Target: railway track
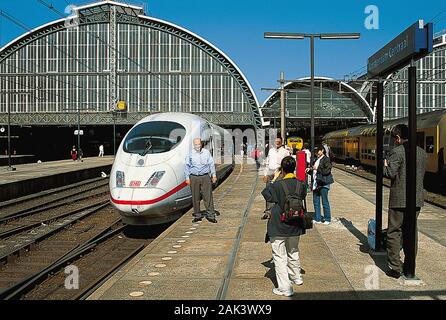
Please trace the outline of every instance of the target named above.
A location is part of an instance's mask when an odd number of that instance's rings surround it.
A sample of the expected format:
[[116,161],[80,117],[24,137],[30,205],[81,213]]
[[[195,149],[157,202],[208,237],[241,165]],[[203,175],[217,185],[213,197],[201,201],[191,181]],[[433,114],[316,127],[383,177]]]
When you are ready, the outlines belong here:
[[98,190],[106,190],[108,185],[108,178],[104,178],[100,178],[90,179],[85,181],[54,189],[48,190],[42,192],[11,200],[0,202],[0,223],[3,223],[9,217],[19,216],[28,212],[33,212],[47,208],[53,205],[55,206],[81,200],[98,192]]
[[23,241],[23,238],[16,239],[16,245],[11,238],[11,246],[7,247],[13,250],[4,251],[6,258],[2,260],[6,263],[0,270],[0,299],[4,299],[8,297],[8,292],[27,281],[28,281],[61,259],[68,256],[79,248],[89,243],[120,222],[120,218],[108,203],[93,208],[83,213],[83,216],[77,216],[63,224],[56,230],[46,230],[40,234],[36,231],[36,238],[29,241]]
[[139,228],[141,230],[145,230],[145,235],[141,238],[135,237],[135,231],[129,226],[121,226],[108,232],[96,239],[79,248],[61,261],[54,267],[60,269],[64,266],[76,270],[78,277],[78,282],[73,282],[73,286],[67,288],[67,274],[63,269],[56,273],[45,281],[22,297],[22,299],[31,300],[82,300],[86,298],[126,263],[141,251],[163,231],[168,227],[165,225],[153,227]]
[[[51,199],[51,204],[46,204],[38,197],[41,204],[38,209],[15,208],[10,204],[9,213],[0,217],[0,253],[0,259],[4,264],[0,269],[0,299],[55,300],[76,300],[85,298],[168,227],[166,224],[143,229],[143,234],[135,235],[134,227],[123,225],[118,214],[109,204],[108,189],[102,180],[103,187],[97,185],[98,181],[94,181],[96,188],[90,185],[83,193],[76,192],[74,196],[62,201],[60,195],[57,200]],[[79,286],[66,287],[67,270],[74,270],[78,271]],[[230,168],[224,168],[221,173],[225,176],[229,174]],[[107,188],[106,193],[100,188]],[[57,193],[50,193],[52,197]],[[141,226],[137,232],[141,232]]]
[[[376,182],[376,176],[372,173],[362,170],[352,170],[351,167],[347,167],[343,164],[333,163],[333,167],[347,173],[360,177],[372,182]],[[425,190],[425,202],[434,205],[443,209],[446,209],[446,197],[442,195],[431,192]],[[383,180],[383,185],[390,188],[390,180],[385,178]]]

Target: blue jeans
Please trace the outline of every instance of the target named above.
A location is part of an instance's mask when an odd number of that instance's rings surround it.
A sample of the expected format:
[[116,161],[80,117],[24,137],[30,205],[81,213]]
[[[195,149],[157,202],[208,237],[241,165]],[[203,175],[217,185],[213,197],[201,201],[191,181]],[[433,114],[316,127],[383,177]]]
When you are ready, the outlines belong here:
[[321,222],[321,213],[320,200],[322,197],[322,204],[324,211],[324,220],[328,222],[331,222],[331,215],[330,206],[329,202],[328,197],[329,188],[323,187],[321,188],[313,191],[313,203],[315,211],[315,220],[319,222]]

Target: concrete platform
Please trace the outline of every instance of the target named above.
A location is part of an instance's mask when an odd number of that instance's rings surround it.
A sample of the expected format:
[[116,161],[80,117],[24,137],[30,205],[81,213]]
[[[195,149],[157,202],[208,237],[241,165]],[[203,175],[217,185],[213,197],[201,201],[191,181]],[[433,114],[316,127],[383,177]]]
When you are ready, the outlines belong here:
[[[192,224],[191,211],[182,217],[121,270],[90,296],[90,300],[128,299],[133,300],[226,300],[250,300],[381,299],[446,299],[446,259],[444,244],[420,232],[417,265],[417,274],[425,284],[417,287],[405,285],[402,281],[387,277],[384,272],[386,256],[370,256],[366,234],[368,220],[374,217],[374,204],[340,183],[349,182],[349,177],[342,175],[340,171],[334,171],[335,182],[332,186],[329,195],[332,211],[336,221],[329,225],[317,225],[300,238],[300,248],[304,285],[294,286],[295,296],[287,298],[274,295],[271,290],[276,286],[274,266],[271,262],[271,245],[264,243],[266,221],[260,219],[265,203],[260,193],[264,186],[257,174],[254,166],[238,167],[230,177],[214,193],[217,208],[221,213],[216,225],[204,220],[200,223]],[[435,208],[426,207],[426,219],[444,220],[444,213]],[[311,193],[307,199],[309,210],[313,210]]]
[[[21,164],[24,164],[33,162],[37,161],[35,155],[11,155],[11,162],[13,166]],[[9,157],[6,155],[0,155],[0,167],[3,166],[8,166],[9,164]]]
[[8,167],[0,167],[0,202],[54,188],[96,177],[99,177],[102,171],[109,174],[114,158],[113,156],[100,157],[84,158],[82,162],[70,160],[66,160],[28,164],[14,165],[15,171],[7,171]]

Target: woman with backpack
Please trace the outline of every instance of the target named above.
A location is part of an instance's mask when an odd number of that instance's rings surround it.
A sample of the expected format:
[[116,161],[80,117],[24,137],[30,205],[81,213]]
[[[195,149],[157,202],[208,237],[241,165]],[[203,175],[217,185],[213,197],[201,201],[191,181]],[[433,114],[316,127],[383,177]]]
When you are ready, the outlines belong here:
[[298,244],[300,235],[305,234],[305,229],[296,221],[289,222],[283,221],[286,204],[290,202],[290,193],[294,198],[296,195],[303,201],[306,195],[306,188],[305,183],[297,180],[294,171],[296,167],[296,162],[292,156],[286,156],[281,163],[281,167],[283,178],[267,186],[262,192],[262,194],[266,201],[274,204],[271,210],[271,216],[268,222],[267,229],[267,237],[271,243],[274,263],[278,288],[273,288],[273,293],[277,295],[290,296],[294,295],[292,284],[303,285],[300,262]]
[[[333,177],[331,172],[332,166],[330,159],[326,155],[326,149],[322,146],[318,146],[317,150],[317,159],[313,165],[313,167],[307,169],[307,172],[312,174],[312,180],[313,202],[315,213],[315,223],[322,223],[326,225],[330,224],[331,220],[331,211],[328,197],[328,193],[330,189],[330,186],[334,181]],[[321,215],[321,208],[320,204],[321,198],[324,212],[324,222],[322,222]]]

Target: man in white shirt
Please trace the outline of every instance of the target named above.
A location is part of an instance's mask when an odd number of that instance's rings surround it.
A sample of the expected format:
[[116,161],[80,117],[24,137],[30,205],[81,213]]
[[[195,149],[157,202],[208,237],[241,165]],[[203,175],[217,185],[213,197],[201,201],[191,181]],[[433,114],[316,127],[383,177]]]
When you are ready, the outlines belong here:
[[281,162],[285,157],[290,155],[289,151],[286,150],[282,145],[282,139],[279,137],[275,139],[275,147],[271,148],[268,153],[265,163],[264,175],[263,180],[265,183],[270,182],[273,178],[275,173],[279,170]]
[[104,146],[101,144],[99,147],[99,157],[103,157],[104,155]]
[[304,143],[304,148],[301,150],[304,151],[306,154],[306,160],[307,168],[310,164],[311,160],[311,151],[309,149],[309,145],[306,141],[306,143]]
[[[274,181],[278,176],[280,170],[280,166],[282,161],[285,157],[290,155],[289,151],[284,148],[282,144],[282,138],[278,136],[275,140],[275,146],[269,150],[268,155],[265,162],[265,166],[263,180],[266,183],[267,187],[269,183]],[[263,218],[267,218],[269,209],[275,204],[266,202],[265,214]]]

